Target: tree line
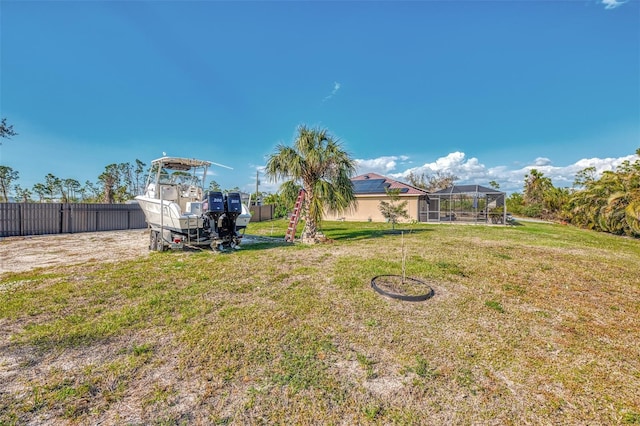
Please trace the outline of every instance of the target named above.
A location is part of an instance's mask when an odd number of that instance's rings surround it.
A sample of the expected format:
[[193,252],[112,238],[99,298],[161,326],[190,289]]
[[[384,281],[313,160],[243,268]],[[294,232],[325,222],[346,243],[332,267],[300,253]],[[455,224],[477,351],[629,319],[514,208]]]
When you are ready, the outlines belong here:
[[[506,200],[508,211],[515,215],[569,223],[579,227],[621,235],[640,237],[640,148],[635,151],[639,158],[633,162],[625,161],[614,171],[605,171],[599,178],[594,167],[587,168],[577,173],[572,188],[554,186],[551,179],[536,169],[531,169],[524,177],[523,192],[512,193]],[[347,165],[351,164],[343,151],[335,148],[333,139],[324,131],[301,127],[293,147],[278,146],[276,153],[270,159],[266,175],[277,178],[289,178],[276,194],[269,194],[264,201],[276,205],[275,217],[285,217],[291,210],[300,187],[310,188],[316,204],[322,198],[342,200],[342,208],[353,203],[353,195],[344,183],[332,184],[330,179],[337,179],[332,175],[323,175],[325,168],[319,167],[312,173],[307,169],[312,162],[307,163],[308,156],[314,160],[325,158],[334,167],[342,167],[346,170],[352,170]],[[431,193],[452,186],[459,178],[449,172],[437,172],[431,175],[410,173],[407,177],[409,184]],[[381,213],[394,224],[399,217],[404,217],[406,205],[400,203],[397,194],[388,193],[389,199],[380,205]],[[488,185],[497,190],[501,187],[497,181],[490,181]],[[334,157],[327,155],[327,147]],[[322,218],[316,217],[316,223]],[[304,184],[304,178],[309,182]]]
[[[606,171],[598,178],[595,167],[588,167],[577,173],[572,188],[560,188],[553,185],[551,179],[534,168],[525,176],[523,193],[512,193],[507,200],[507,206],[510,212],[517,215],[559,221],[572,224],[579,227],[621,235],[640,237],[640,158],[633,162],[625,161],[613,171]],[[634,153],[640,157],[640,148]]]
[[[96,182],[86,181],[82,184],[78,180],[71,178],[62,178],[49,173],[44,177],[44,181],[36,183],[30,188],[24,188],[15,182],[19,180],[19,172],[14,170],[10,167],[0,165],[0,202],[7,202],[12,189],[15,196],[14,202],[45,202],[80,203],[124,203],[143,193],[150,170],[145,163],[137,158],[134,163],[116,163],[107,165],[104,170],[98,177]],[[215,181],[210,181],[207,190],[221,191],[220,185]],[[226,191],[240,191],[239,187],[235,187]]]
[[95,183],[88,180],[83,184],[74,178],[62,178],[49,173],[45,176],[43,181],[35,184],[30,188],[24,187],[17,183],[20,173],[7,166],[0,166],[0,202],[7,202],[12,189],[16,202],[53,202],[74,203],[78,202],[93,203],[122,203],[132,199],[141,192],[148,173],[143,162],[136,159],[134,164],[128,163],[108,164]]
[[[107,165],[104,170],[97,178],[97,182],[86,181],[82,183],[75,179],[59,177],[49,173],[45,176],[43,181],[35,184],[30,188],[24,187],[17,183],[19,179],[19,172],[11,167],[0,165],[0,202],[8,202],[11,194],[15,195],[15,202],[22,202],[103,203],[123,203],[130,200],[144,192],[144,187],[150,171],[145,163],[137,158],[134,163],[115,163]],[[4,117],[0,123],[0,146],[5,139],[9,140],[18,134]],[[220,186],[215,181],[211,181],[208,190],[220,190]],[[235,187],[229,191],[239,191],[239,188]]]
[[[508,211],[516,215],[567,222],[580,227],[622,235],[640,237],[640,148],[635,152],[638,157],[634,162],[625,161],[614,171],[605,171],[599,178],[593,166],[576,173],[573,188],[560,188],[553,185],[551,179],[535,168],[525,175],[523,192],[512,193],[506,200]],[[305,201],[306,218],[304,239],[313,240],[325,206],[330,206],[334,211],[343,210],[356,202],[350,179],[355,170],[355,162],[342,148],[339,142],[325,129],[311,129],[301,125],[293,147],[279,145],[267,161],[266,174],[272,181],[285,180],[277,194],[262,194],[264,202],[276,205],[275,217],[286,216],[291,210],[298,191],[302,187],[308,192]],[[45,176],[44,182],[36,184],[30,189],[13,185],[17,200],[24,202],[33,201],[35,196],[40,201],[60,200],[64,202],[100,202],[113,203],[124,202],[141,193],[149,172],[144,163],[136,159],[134,163],[108,164],[96,183],[88,181],[83,185],[73,179],[58,178],[50,173]],[[451,174],[441,172],[433,175],[409,175],[408,179],[411,185],[433,192],[451,185],[459,178]],[[0,166],[0,201],[7,201],[11,185],[18,179],[19,173],[6,166]],[[0,143],[18,134],[2,119],[0,127]],[[393,200],[390,204],[381,206],[384,212],[395,216],[401,213],[401,208],[394,209]],[[213,180],[207,189],[220,190],[219,185]],[[489,185],[499,190],[499,184],[492,180]]]

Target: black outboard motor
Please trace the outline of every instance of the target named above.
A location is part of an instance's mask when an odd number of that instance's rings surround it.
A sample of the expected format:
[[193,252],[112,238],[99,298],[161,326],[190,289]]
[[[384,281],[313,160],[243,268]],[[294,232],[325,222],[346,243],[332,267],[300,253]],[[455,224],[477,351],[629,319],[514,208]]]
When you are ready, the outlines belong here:
[[236,192],[232,192],[227,194],[226,199],[226,207],[227,207],[226,211],[233,219],[234,223],[238,216],[242,213],[242,209],[241,198],[240,193]]
[[225,195],[217,191],[210,191],[206,193],[204,213],[209,218],[211,230],[216,234],[218,238],[226,240],[231,239],[236,236],[236,220],[242,211],[242,207],[240,194],[236,192],[229,193]]
[[221,237],[228,236],[236,236],[236,220],[242,211],[242,207],[240,194],[236,192],[230,192],[224,197],[225,205],[225,210],[224,214],[220,216],[217,223],[218,233]]
[[225,208],[225,204],[222,192],[216,191],[207,191],[203,203],[203,208],[205,223],[205,228],[209,228],[213,233],[217,234],[216,225],[220,216],[224,214]]
[[225,209],[224,200],[222,192],[214,191],[208,191],[206,194],[207,207],[204,209],[206,213],[219,214],[224,213]]

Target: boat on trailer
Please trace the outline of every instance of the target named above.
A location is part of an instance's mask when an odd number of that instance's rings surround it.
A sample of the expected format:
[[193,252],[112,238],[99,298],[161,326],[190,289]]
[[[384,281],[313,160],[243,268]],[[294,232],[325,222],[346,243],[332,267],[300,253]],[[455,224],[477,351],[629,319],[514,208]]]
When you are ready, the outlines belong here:
[[251,217],[248,207],[243,203],[240,192],[204,191],[207,172],[214,162],[189,158],[171,157],[166,156],[152,161],[151,167],[144,194],[135,197],[142,209],[150,229],[150,250],[164,251],[168,248],[181,250],[184,246],[209,247],[220,250],[238,247]]

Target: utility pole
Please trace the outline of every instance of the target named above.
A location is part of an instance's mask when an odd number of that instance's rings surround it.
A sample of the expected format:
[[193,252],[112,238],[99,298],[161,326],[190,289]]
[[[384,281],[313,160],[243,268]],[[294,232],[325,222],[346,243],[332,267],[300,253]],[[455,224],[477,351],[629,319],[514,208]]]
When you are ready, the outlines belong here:
[[260,184],[259,177],[259,172],[260,171],[256,170],[256,188],[255,203],[256,207],[258,205],[259,189],[259,182]]

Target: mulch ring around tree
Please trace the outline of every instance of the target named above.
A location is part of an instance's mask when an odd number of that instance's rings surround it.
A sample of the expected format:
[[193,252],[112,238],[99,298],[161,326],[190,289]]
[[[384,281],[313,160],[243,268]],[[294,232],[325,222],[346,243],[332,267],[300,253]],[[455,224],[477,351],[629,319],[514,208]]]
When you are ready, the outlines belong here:
[[415,278],[408,277],[404,277],[400,275],[380,275],[375,277],[371,281],[371,285],[374,290],[380,294],[389,297],[400,300],[413,302],[424,301],[434,296],[435,293],[432,287],[425,282]]

